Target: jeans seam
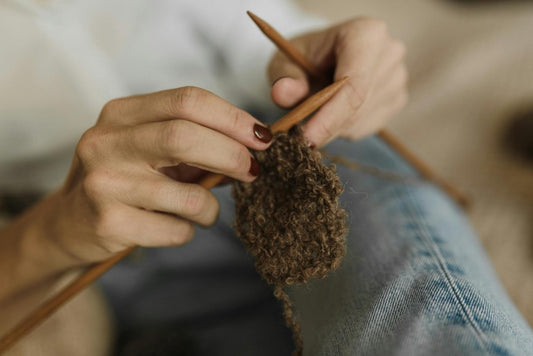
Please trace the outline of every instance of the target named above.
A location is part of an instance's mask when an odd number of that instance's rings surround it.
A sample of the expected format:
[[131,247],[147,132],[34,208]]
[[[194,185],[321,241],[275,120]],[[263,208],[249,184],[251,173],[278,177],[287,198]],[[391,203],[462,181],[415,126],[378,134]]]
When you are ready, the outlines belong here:
[[410,205],[410,209],[407,209],[410,215],[414,218],[413,221],[415,221],[421,236],[427,246],[428,246],[440,272],[446,283],[448,290],[460,311],[463,318],[471,327],[478,342],[485,352],[488,352],[487,345],[487,337],[473,317],[473,313],[465,302],[457,285],[454,278],[446,266],[445,260],[441,253],[439,246],[431,239],[431,232],[427,229],[425,225],[419,222],[421,220],[426,220],[424,216],[421,212],[420,207],[416,202],[410,189],[408,189],[407,194],[409,198]]

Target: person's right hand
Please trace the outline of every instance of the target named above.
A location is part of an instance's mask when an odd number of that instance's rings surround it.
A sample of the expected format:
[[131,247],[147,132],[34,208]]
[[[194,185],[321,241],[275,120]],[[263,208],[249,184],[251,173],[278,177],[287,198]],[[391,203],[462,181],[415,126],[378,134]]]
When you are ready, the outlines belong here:
[[56,197],[59,203],[55,220],[55,233],[50,237],[66,252],[82,264],[104,259],[121,250],[134,245],[147,246],[183,245],[193,237],[194,224],[206,226],[214,223],[218,215],[218,202],[211,192],[197,184],[202,172],[211,171],[245,182],[251,182],[259,173],[259,167],[248,149],[263,150],[267,148],[272,137],[267,128],[249,114],[207,91],[192,86],[114,100],[105,105],[96,125],[87,131],[78,143],[72,167],[66,182]]

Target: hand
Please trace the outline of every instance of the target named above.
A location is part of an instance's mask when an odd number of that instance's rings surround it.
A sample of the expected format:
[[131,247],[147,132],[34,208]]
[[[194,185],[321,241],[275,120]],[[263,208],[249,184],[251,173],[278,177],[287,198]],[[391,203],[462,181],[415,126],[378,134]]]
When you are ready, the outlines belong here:
[[[377,20],[366,18],[358,18],[321,31],[305,34],[290,41],[324,74],[332,73],[335,81],[349,75],[351,79],[340,92],[307,121],[303,128],[305,136],[312,145],[319,148],[338,136],[355,140],[375,132],[384,127],[388,120],[407,103],[407,72],[404,61],[406,47],[400,42],[391,38],[384,23]],[[273,101],[278,105],[285,108],[292,107],[309,94],[312,82],[303,70],[278,51],[271,60],[268,70],[269,77],[273,84],[271,94]]]
[[121,250],[134,245],[147,246],[183,245],[193,236],[194,224],[210,225],[216,220],[219,207],[215,196],[197,183],[205,171],[217,172],[242,181],[251,182],[258,174],[258,166],[248,149],[263,150],[267,148],[272,135],[258,120],[207,91],[191,87],[177,89],[113,100],[104,107],[96,125],[87,131],[78,143],[74,160],[68,179],[58,194],[58,211],[54,213],[57,229],[52,236],[64,251],[81,261],[90,262],[104,259]]

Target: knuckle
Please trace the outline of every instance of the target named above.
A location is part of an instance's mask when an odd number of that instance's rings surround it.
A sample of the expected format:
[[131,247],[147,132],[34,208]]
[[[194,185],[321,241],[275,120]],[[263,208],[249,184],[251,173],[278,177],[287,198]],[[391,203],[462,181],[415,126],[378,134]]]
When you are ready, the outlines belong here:
[[118,98],[109,101],[104,105],[101,111],[100,116],[100,120],[108,120],[108,119],[117,115],[120,115],[123,110],[123,108],[125,104],[125,100],[122,98]]
[[168,151],[171,156],[175,158],[182,153],[194,149],[195,145],[195,134],[186,120],[172,120],[167,123],[168,124],[163,126],[163,130],[161,134],[161,142],[164,146],[164,151]]
[[108,176],[98,171],[93,171],[88,174],[83,181],[82,185],[84,193],[89,197],[94,199],[100,196],[106,192],[107,188],[110,183],[110,180]]
[[227,129],[231,132],[239,132],[239,130],[242,126],[242,123],[246,122],[246,117],[245,113],[241,110],[231,106],[228,110],[228,117],[229,117],[227,125]]
[[101,125],[97,125],[84,132],[77,144],[75,151],[76,156],[83,162],[87,163],[94,160],[102,152],[106,152],[107,142],[111,139],[112,131],[105,128]]
[[352,110],[352,112],[355,112],[366,102],[368,94],[368,89],[361,83],[356,86],[352,81],[348,81],[347,85],[345,86],[349,92],[347,95],[347,100],[348,104]]
[[388,27],[386,23],[382,20],[371,17],[362,17],[364,18],[359,18],[359,22],[358,25],[362,27],[364,30],[378,35],[382,35],[387,34],[388,30]]
[[388,26],[384,21],[370,17],[357,17],[347,22],[342,26],[341,26],[337,37],[339,48],[345,48],[349,46],[352,41],[356,38],[363,36],[378,40],[388,36]]
[[76,155],[83,161],[89,160],[91,158],[96,154],[99,142],[98,135],[93,127],[84,133],[81,137],[76,147]]
[[106,239],[108,238],[115,237],[117,227],[124,222],[121,222],[120,213],[115,209],[105,208],[100,211],[94,223],[94,229],[96,236]]
[[173,102],[173,106],[170,111],[174,111],[185,114],[189,113],[194,110],[194,109],[202,99],[205,94],[203,90],[193,86],[188,86],[176,89]]
[[239,148],[234,150],[229,156],[229,159],[226,167],[229,171],[234,172],[241,172],[248,171],[250,163],[251,157],[250,159],[250,154],[247,149],[243,147],[239,147]]
[[189,185],[185,190],[183,196],[183,207],[189,217],[196,217],[203,214],[208,208],[209,198],[206,191],[199,186],[195,185]]

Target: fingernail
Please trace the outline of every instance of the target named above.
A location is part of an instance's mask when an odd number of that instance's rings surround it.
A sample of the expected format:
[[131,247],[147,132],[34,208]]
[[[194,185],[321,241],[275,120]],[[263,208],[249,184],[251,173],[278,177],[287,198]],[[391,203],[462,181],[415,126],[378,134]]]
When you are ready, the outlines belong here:
[[249,170],[249,172],[252,176],[256,177],[259,175],[260,171],[260,167],[257,161],[252,157],[251,158],[251,162]]
[[273,136],[270,130],[266,127],[259,125],[260,124],[255,124],[253,128],[254,135],[255,135],[257,139],[264,143],[269,143],[272,139]]

